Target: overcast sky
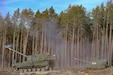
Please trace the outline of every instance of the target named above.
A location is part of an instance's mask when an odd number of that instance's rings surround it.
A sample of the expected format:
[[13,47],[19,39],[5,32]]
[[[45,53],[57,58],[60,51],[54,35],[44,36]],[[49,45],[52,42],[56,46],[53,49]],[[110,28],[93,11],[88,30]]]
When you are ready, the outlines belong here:
[[20,8],[20,10],[27,8],[31,8],[35,13],[38,9],[41,11],[45,10],[46,8],[50,8],[52,5],[54,8],[56,13],[60,13],[62,10],[66,10],[70,4],[73,5],[83,5],[86,9],[87,11],[91,11],[93,7],[94,9],[96,6],[101,4],[102,3],[106,4],[108,0],[0,0],[0,11],[2,14],[3,15],[7,13],[8,12],[10,12],[12,14],[14,11],[15,10],[18,8]]

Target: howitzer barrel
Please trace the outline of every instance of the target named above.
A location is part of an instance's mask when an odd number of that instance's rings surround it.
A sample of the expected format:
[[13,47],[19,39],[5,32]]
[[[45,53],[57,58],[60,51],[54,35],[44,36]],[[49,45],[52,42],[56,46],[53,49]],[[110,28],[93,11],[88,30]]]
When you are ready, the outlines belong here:
[[22,53],[17,51],[10,48],[8,48],[9,50],[17,53],[25,57],[29,57],[28,56]]
[[84,60],[76,58],[73,59],[83,62],[91,64],[90,63],[92,62]]

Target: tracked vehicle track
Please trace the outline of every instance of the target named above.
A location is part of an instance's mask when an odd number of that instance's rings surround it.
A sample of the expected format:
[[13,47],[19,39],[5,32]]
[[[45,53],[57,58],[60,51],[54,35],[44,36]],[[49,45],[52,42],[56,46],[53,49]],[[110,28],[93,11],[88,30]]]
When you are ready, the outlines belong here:
[[50,71],[51,69],[51,68],[47,66],[42,66],[44,67],[18,67],[20,68],[15,67],[14,70],[16,72],[37,72],[46,71]]
[[26,74],[30,75],[28,74],[33,75],[31,74],[36,75],[38,74],[43,75],[51,73],[56,73],[60,71],[50,70],[47,71],[43,70],[33,70],[25,71],[25,68],[23,72],[23,70],[17,71],[15,71],[11,74],[13,75],[17,74],[22,75]]

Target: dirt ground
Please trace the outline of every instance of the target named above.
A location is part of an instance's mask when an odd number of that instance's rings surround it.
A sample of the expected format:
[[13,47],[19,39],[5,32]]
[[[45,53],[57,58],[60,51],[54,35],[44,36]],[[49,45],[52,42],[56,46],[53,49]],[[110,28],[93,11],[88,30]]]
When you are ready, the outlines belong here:
[[113,75],[113,67],[109,67],[111,68],[102,69],[96,70],[98,69],[94,70],[90,70],[80,71],[75,72],[74,70],[72,71],[73,70],[65,71],[61,71],[49,72],[45,74],[36,74],[34,73],[30,74],[24,73],[26,74],[21,73],[17,74],[19,73],[12,73],[12,70],[8,69],[7,70],[3,69],[0,69],[0,75]]

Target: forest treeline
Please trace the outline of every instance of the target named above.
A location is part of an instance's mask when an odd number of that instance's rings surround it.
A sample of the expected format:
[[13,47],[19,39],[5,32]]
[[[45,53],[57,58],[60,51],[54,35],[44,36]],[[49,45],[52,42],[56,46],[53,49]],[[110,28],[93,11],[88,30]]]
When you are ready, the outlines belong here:
[[[14,12],[12,16],[10,16],[10,13],[7,13],[7,14],[4,18],[1,14],[0,17],[0,54],[1,56],[0,61],[1,59],[0,63],[2,67],[7,64],[7,66],[10,66],[16,59],[16,63],[17,62],[25,61],[25,58],[13,52],[6,49],[5,46],[6,45],[12,45],[12,49],[16,50],[23,53],[23,54],[30,55],[35,53],[39,53],[48,52],[52,53],[52,48],[55,49],[49,45],[51,41],[52,40],[47,38],[51,37],[51,38],[56,35],[57,35],[55,40],[57,43],[57,39],[60,38],[65,41],[64,48],[64,56],[66,57],[66,55],[65,53],[70,53],[71,57],[68,59],[68,58],[64,58],[64,62],[66,59],[70,62],[65,63],[64,66],[72,64],[73,61],[70,61],[74,55],[72,54],[75,49],[76,50],[79,51],[80,48],[84,49],[83,44],[87,44],[87,42],[91,45],[89,49],[92,49],[91,53],[93,53],[92,57],[104,58],[104,57],[108,59],[109,63],[109,65],[112,65],[112,60],[113,60],[112,56],[113,50],[112,44],[113,46],[113,5],[112,0],[111,0],[104,5],[103,3],[98,6],[91,11],[89,12],[81,5],[69,5],[67,9],[58,14],[55,11],[53,7],[48,8],[50,9],[45,9],[44,11],[40,12],[40,10],[37,10],[36,14],[32,9],[23,9],[21,12],[19,8],[16,10]],[[72,44],[71,45],[68,49],[70,49],[71,52],[66,52],[67,46],[68,44]],[[49,34],[50,33],[55,31],[56,29],[57,31],[55,34]],[[77,48],[73,47],[76,45],[74,44],[78,44],[76,46]],[[54,47],[57,44],[53,43],[51,44],[55,44]],[[54,50],[53,53],[55,52]]]

